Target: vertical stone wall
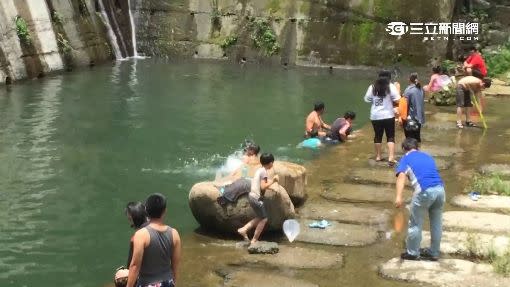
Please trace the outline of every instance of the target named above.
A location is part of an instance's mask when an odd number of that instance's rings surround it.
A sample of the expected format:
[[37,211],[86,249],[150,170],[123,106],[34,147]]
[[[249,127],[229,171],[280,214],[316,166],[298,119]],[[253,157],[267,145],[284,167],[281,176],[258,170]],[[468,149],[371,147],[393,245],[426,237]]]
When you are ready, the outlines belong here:
[[[0,33],[3,37],[0,41],[0,84],[27,78],[41,77],[49,73],[67,68],[71,69],[77,66],[83,66],[112,60],[111,48],[106,36],[105,26],[96,13],[97,7],[96,0],[26,0],[22,1],[14,0],[1,0],[0,5]],[[20,37],[16,29],[26,28],[27,32]]]
[[[391,63],[397,54],[402,54],[404,60],[413,64],[427,64],[428,59],[446,55],[447,41],[428,44],[422,43],[422,37],[413,36],[405,36],[399,39],[385,32],[386,24],[392,21],[415,22],[425,21],[450,22],[452,17],[455,0],[426,1],[382,0],[223,0],[138,0],[136,5],[137,13],[137,37],[140,51],[146,54],[168,57],[189,58],[193,57],[227,59],[238,61],[243,58],[255,61],[269,61],[292,64],[324,63],[322,64],[381,65]],[[251,35],[253,28],[250,24],[255,19],[266,19],[277,36],[280,49],[278,55],[268,58],[261,50],[254,47]],[[230,37],[234,37],[238,40],[234,44],[226,41]]]

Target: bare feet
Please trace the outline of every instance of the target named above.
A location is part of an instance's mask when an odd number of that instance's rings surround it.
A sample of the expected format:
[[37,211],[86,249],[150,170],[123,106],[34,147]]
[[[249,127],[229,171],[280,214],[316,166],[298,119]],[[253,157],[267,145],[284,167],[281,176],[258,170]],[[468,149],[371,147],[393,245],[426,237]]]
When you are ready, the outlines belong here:
[[243,228],[239,228],[237,231],[243,238],[245,241],[249,241],[249,240],[248,236],[246,232]]
[[255,240],[251,240],[250,245],[250,246],[255,244],[259,241]]

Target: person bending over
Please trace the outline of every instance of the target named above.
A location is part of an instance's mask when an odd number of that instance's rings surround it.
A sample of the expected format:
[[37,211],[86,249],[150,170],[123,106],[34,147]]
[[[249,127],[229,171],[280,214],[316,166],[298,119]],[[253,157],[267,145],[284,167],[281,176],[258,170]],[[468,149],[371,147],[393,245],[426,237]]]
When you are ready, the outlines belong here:
[[466,76],[457,82],[456,98],[457,114],[457,127],[461,129],[464,127],[462,123],[462,116],[463,110],[465,110],[466,126],[471,127],[477,126],[470,120],[470,108],[473,107],[471,96],[471,92],[473,92],[475,97],[480,100],[477,101],[480,102],[482,90],[491,86],[491,78],[485,78],[482,80],[476,77],[472,76]]
[[331,130],[328,134],[328,137],[333,140],[340,141],[344,142],[345,141],[349,138],[352,132],[352,126],[353,122],[356,117],[356,116],[355,112],[349,111],[347,111],[344,115],[344,116],[336,119],[331,126]]
[[273,167],[274,159],[273,155],[268,153],[261,154],[260,161],[263,166],[256,171],[251,184],[251,190],[248,196],[249,203],[255,214],[255,218],[251,220],[245,225],[237,230],[240,235],[246,240],[249,240],[247,233],[252,229],[255,228],[255,232],[251,241],[251,245],[257,242],[268,220],[267,212],[264,203],[264,196],[266,191],[273,183],[278,182],[278,175],[269,181],[268,176],[268,171]]
[[[421,258],[434,261],[437,261],[440,255],[440,245],[442,234],[442,215],[445,198],[445,194],[444,185],[436,166],[434,159],[429,155],[423,152],[419,151],[419,145],[416,139],[407,137],[401,145],[405,153],[396,169],[396,192],[395,207],[400,208],[404,206],[403,194],[406,181],[408,177],[414,189],[414,191],[411,204],[407,238],[406,239],[406,251],[401,254],[401,258],[407,260],[418,260]],[[431,241],[430,248],[420,249],[422,234],[422,227],[425,215],[428,211],[429,216]]]

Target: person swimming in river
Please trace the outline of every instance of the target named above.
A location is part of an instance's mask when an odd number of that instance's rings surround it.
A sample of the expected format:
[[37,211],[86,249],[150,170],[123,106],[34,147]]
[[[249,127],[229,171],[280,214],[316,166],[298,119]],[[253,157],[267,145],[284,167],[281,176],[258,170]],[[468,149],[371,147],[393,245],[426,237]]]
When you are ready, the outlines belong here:
[[352,137],[351,132],[352,134],[352,123],[356,117],[356,113],[351,111],[347,111],[343,116],[336,119],[331,126],[331,130],[328,133],[326,137],[334,141],[344,142],[350,137]]
[[325,106],[323,102],[319,101],[314,104],[314,109],[307,117],[305,123],[305,138],[309,138],[313,130],[318,130],[318,137],[322,137],[326,136],[326,131],[331,129],[331,127],[323,121],[321,117],[325,110]]

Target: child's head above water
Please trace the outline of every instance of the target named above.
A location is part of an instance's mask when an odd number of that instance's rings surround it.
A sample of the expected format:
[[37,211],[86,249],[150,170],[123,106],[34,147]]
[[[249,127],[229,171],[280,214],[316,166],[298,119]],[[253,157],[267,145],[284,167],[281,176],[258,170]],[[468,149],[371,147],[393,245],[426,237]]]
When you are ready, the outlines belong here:
[[248,145],[245,149],[245,154],[248,156],[254,156],[258,155],[260,151],[260,147],[258,145],[251,143],[253,144]]

